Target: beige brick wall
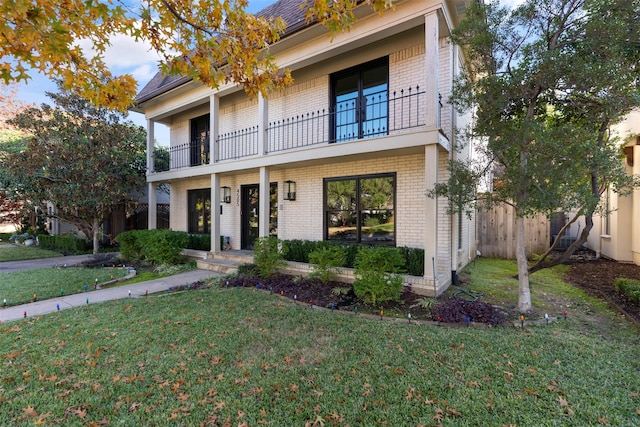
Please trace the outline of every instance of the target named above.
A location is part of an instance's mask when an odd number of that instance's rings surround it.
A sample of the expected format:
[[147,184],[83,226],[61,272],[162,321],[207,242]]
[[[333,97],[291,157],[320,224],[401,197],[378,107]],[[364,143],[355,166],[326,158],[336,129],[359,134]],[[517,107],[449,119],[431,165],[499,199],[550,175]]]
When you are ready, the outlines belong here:
[[439,70],[438,82],[440,95],[442,96],[441,101],[442,105],[441,112],[441,129],[443,129],[448,138],[452,138],[453,134],[452,123],[452,106],[448,101],[452,93],[452,67],[453,55],[452,46],[448,38],[441,38],[438,52],[439,58]]
[[222,135],[226,133],[237,131],[254,126],[258,125],[258,104],[257,99],[249,99],[244,96],[234,96],[233,99],[221,99],[219,115],[219,134]]
[[[440,198],[438,201],[438,239],[437,248],[438,274],[440,278],[450,279],[450,274],[452,261],[451,242],[452,235],[451,234],[452,216],[447,213],[448,204],[446,198]],[[440,151],[438,158],[438,181],[443,182],[447,180],[449,176],[447,166],[449,158],[446,152]]]
[[[396,238],[398,246],[403,246],[424,248],[424,216],[420,214],[424,208],[424,155],[413,155],[343,163],[337,163],[301,168],[271,171],[269,181],[278,183],[278,220],[279,238],[284,239],[296,239],[323,240],[323,179],[328,178],[396,172]],[[223,213],[221,217],[221,234],[230,237],[233,249],[240,249],[240,232],[241,186],[260,182],[257,172],[221,178],[221,186],[229,186],[231,190],[231,204],[223,204]],[[188,226],[187,197],[188,189],[210,188],[210,180],[206,178],[194,178],[173,183],[171,190],[171,229],[186,231]],[[289,179],[296,181],[298,198],[294,201],[283,200],[283,182]]]

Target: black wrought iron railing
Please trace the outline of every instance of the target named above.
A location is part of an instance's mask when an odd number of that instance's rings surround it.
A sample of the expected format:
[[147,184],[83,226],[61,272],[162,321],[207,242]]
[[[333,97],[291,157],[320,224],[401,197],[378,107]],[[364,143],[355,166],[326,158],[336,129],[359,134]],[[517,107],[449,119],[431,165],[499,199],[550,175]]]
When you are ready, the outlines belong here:
[[[306,113],[268,123],[264,150],[266,153],[279,152],[314,145],[344,142],[393,134],[397,132],[425,126],[426,122],[426,93],[417,86],[391,92],[386,90],[368,94],[359,98],[339,100],[333,108]],[[213,156],[209,152],[209,144],[197,140],[189,143],[174,146],[169,149],[169,159],[155,159],[155,172],[172,169],[201,165],[219,161],[238,159],[259,154],[259,126],[253,126],[239,130],[220,134],[215,142]],[[439,107],[437,121],[441,121]]]
[[255,155],[258,153],[258,136],[259,126],[254,126],[248,128],[219,135],[216,141],[216,147],[218,155],[217,161],[235,159]]
[[386,135],[398,131],[422,126],[426,124],[424,92],[417,87],[392,92],[390,98],[388,91],[377,92],[363,97],[341,101],[332,109],[312,112],[269,123],[267,134],[268,143],[267,152],[282,151],[311,145],[349,141]]
[[154,155],[154,171],[159,172],[168,170],[207,164],[211,161],[208,141],[203,141],[198,139],[185,144],[174,145],[168,149],[168,159],[166,153],[155,150]]

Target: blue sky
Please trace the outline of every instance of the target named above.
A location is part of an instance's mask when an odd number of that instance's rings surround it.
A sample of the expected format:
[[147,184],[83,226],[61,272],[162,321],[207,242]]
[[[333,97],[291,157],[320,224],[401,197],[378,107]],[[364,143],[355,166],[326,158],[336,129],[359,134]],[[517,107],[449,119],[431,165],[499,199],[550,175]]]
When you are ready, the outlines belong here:
[[[137,43],[130,39],[120,35],[111,40],[111,48],[106,52],[105,61],[114,75],[119,75],[129,73],[138,81],[138,91],[157,73],[157,55],[148,46],[141,43]],[[57,86],[45,76],[33,71],[28,82],[20,84],[18,95],[22,101],[39,105],[43,103],[52,104],[51,99],[46,96],[45,92],[57,92]],[[155,138],[162,145],[169,145],[169,133],[167,128],[156,124]],[[274,2],[276,0],[250,0],[249,10],[255,12]],[[136,124],[146,127],[146,121],[143,115],[131,112],[128,118]]]

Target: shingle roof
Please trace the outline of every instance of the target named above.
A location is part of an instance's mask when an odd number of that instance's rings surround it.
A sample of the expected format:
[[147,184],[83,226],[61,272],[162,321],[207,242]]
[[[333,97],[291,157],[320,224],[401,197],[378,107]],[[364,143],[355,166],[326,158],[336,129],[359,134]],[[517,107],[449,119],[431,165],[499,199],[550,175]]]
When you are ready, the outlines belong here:
[[[270,18],[282,17],[287,25],[286,29],[281,38],[284,38],[312,24],[305,21],[305,11],[301,6],[303,0],[279,0],[254,14],[259,17]],[[149,100],[183,84],[192,79],[184,76],[165,76],[159,71],[143,88],[137,95],[136,100],[138,104]]]

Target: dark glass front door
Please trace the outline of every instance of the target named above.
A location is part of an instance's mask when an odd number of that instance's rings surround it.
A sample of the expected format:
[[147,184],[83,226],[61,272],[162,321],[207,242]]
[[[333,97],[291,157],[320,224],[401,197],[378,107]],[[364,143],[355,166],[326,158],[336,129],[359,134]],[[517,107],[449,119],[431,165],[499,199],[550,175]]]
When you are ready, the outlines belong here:
[[[241,186],[241,249],[253,250],[255,242],[259,235],[259,184],[246,185]],[[277,236],[277,183],[270,183],[270,213],[269,236]]]
[[259,234],[259,184],[241,186],[241,248],[251,250]]

